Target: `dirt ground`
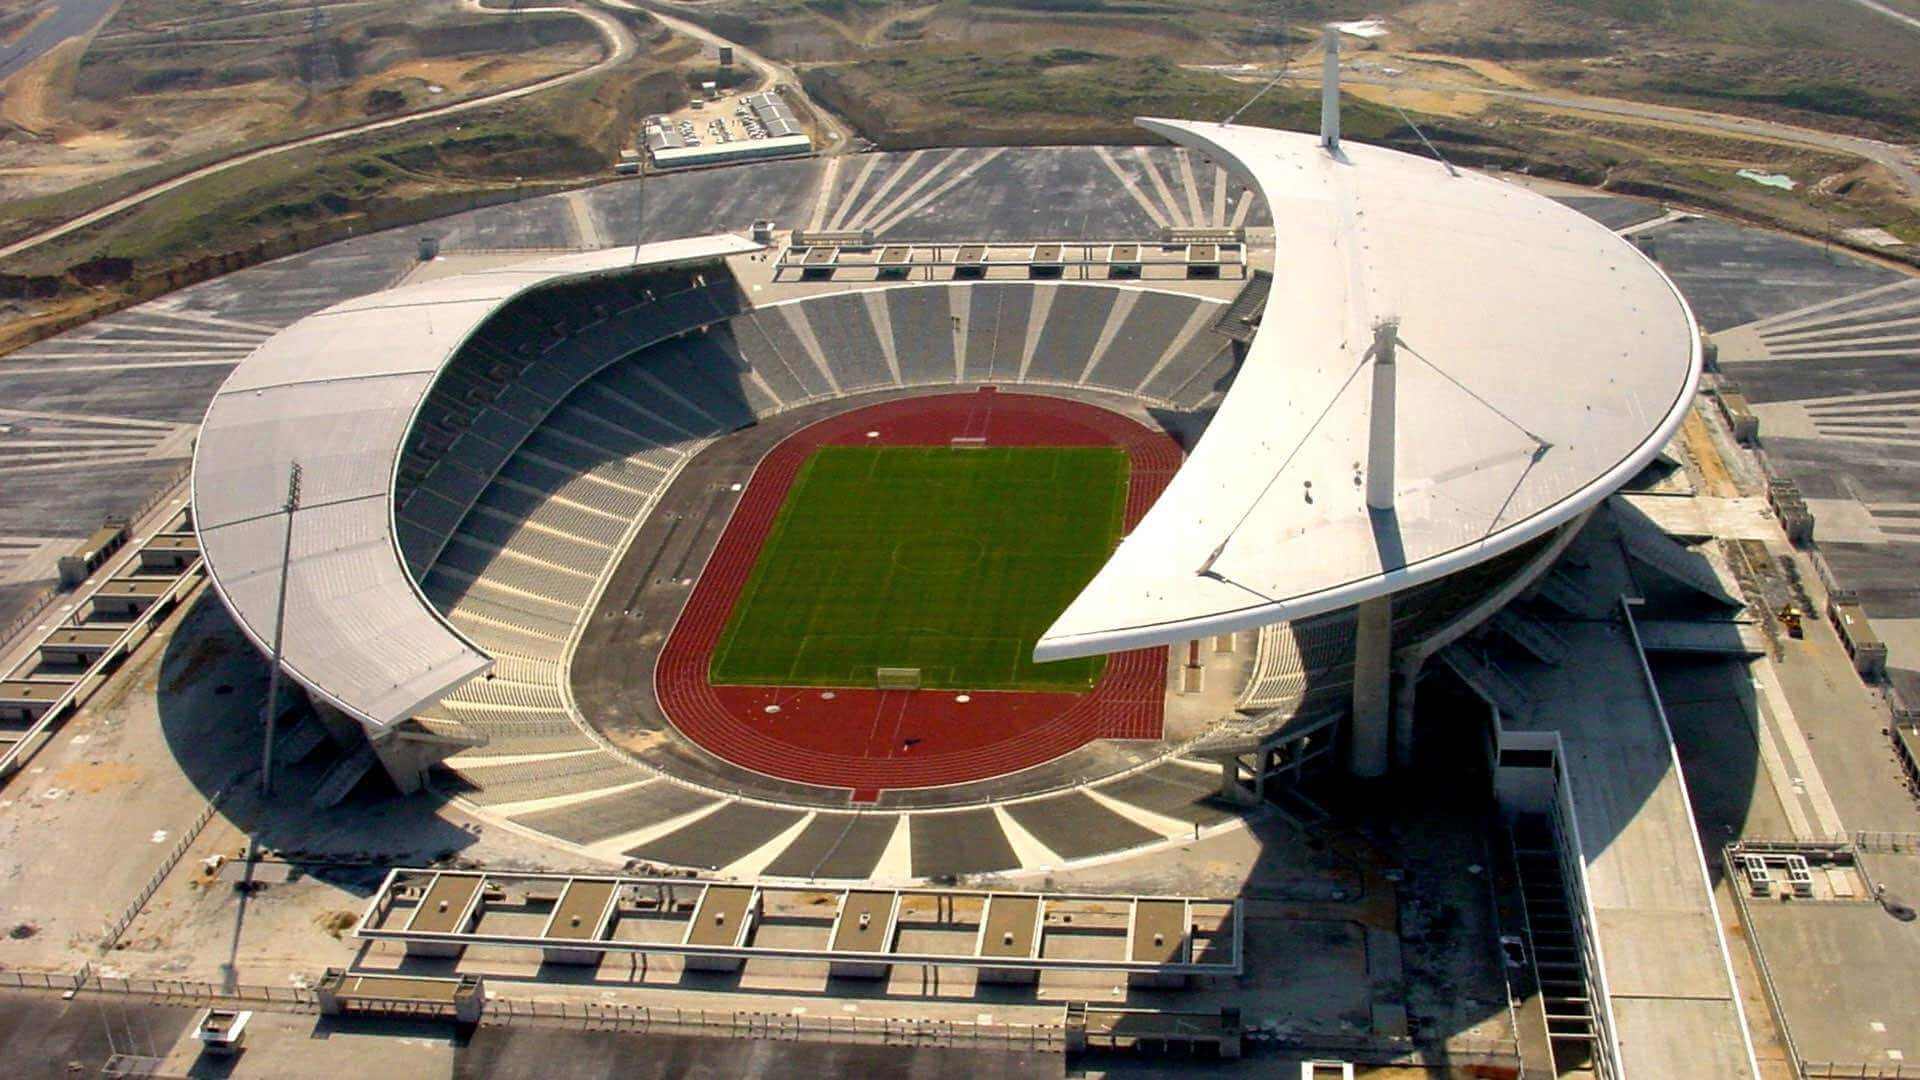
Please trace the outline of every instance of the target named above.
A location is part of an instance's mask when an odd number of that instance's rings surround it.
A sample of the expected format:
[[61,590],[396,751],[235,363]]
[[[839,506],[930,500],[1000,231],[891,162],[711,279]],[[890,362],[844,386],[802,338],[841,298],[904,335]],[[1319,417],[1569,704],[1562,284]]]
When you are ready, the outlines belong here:
[[[475,96],[583,67],[600,58],[604,45],[586,24],[569,31],[531,31],[513,19],[464,14],[449,0],[424,5],[360,4],[321,31],[338,39],[339,59],[317,67],[310,35],[280,33],[277,26],[248,35],[189,37],[177,47],[166,47],[146,23],[181,0],[131,0],[90,39],[69,39],[0,85],[0,201],[56,194],[157,166]],[[407,20],[404,24],[373,21],[373,16]],[[447,29],[472,27],[456,38]]]

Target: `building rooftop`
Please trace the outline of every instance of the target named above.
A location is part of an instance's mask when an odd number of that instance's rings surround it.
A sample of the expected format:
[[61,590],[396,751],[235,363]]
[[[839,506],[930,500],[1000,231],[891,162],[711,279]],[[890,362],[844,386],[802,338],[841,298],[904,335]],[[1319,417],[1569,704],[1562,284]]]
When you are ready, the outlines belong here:
[[[1051,660],[1173,642],[1309,616],[1434,579],[1516,547],[1595,505],[1650,461],[1680,425],[1700,372],[1699,332],[1681,296],[1656,266],[1600,223],[1521,187],[1392,150],[1348,143],[1329,153],[1313,135],[1206,123],[1143,120],[1141,126],[1220,161],[1267,200],[1277,227],[1273,288],[1233,385],[1191,456],[1152,510],[1037,644],[1036,659]],[[1393,511],[1370,513],[1366,498],[1375,327],[1398,319]]]
[[471,334],[495,311],[526,290],[557,280],[626,268],[703,261],[758,249],[747,239],[721,234],[561,256],[422,282],[346,301],[304,318],[267,340],[235,368],[210,405],[196,449],[192,480],[197,529],[214,587],[244,632],[261,650],[271,652],[289,518],[285,510],[290,465],[301,465],[300,503],[292,524],[283,653],[285,670],[313,693],[366,724],[384,728],[489,668],[491,659],[454,628],[425,600],[405,567],[394,537],[393,486],[397,463],[418,409],[441,371]]

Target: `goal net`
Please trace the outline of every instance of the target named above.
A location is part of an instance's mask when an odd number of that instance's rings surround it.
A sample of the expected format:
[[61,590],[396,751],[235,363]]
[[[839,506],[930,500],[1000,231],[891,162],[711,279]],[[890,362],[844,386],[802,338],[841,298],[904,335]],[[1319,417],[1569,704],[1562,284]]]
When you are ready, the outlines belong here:
[[921,684],[921,669],[916,667],[878,667],[877,672],[877,687],[882,690],[918,690]]

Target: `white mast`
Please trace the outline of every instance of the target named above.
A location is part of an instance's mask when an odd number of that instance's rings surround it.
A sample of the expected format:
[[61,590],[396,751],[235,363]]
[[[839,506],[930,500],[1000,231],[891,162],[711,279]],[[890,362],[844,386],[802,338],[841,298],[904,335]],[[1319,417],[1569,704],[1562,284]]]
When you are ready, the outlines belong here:
[[1325,26],[1323,30],[1323,43],[1324,49],[1321,112],[1321,145],[1330,152],[1337,153],[1339,149],[1340,137],[1339,80],[1339,44],[1340,32],[1332,26]]
[[1374,364],[1366,481],[1366,500],[1370,510],[1385,511],[1393,509],[1395,478],[1396,369],[1397,318],[1387,318],[1376,322],[1373,329],[1374,341],[1371,350]]

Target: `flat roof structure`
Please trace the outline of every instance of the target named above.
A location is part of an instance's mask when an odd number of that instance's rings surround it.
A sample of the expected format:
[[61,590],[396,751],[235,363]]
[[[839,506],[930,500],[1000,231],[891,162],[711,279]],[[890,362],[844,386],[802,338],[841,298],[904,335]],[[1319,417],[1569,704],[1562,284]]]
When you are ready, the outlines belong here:
[[687,929],[685,940],[687,945],[704,946],[738,947],[745,944],[757,890],[749,886],[713,885],[703,890]]
[[[402,451],[426,395],[469,337],[500,307],[533,288],[574,277],[709,261],[760,249],[743,237],[721,234],[554,257],[414,284],[349,300],[302,319],[266,341],[233,370],[208,409],[193,461],[195,525],[214,588],[244,633],[263,651],[271,652],[282,565],[292,519],[282,667],[316,696],[374,729],[387,727],[489,668],[492,660],[432,607],[409,574],[397,543],[393,495]],[[286,513],[289,468],[297,462],[302,467],[299,509]]]
[[[400,868],[390,871],[353,931],[362,940],[397,942],[432,955],[452,955],[467,947],[536,948],[571,956],[623,952],[678,956],[704,967],[715,961],[786,960],[824,961],[844,970],[881,970],[892,965],[1043,971],[1050,969],[1180,975],[1235,975],[1243,971],[1243,918],[1239,900],[1227,898],[992,892],[963,889],[827,888],[747,880],[718,882],[670,878]],[[523,915],[534,905],[552,905],[538,935],[487,932],[491,904]],[[899,933],[915,910],[944,912],[963,933],[942,944]],[[755,940],[762,914],[781,925],[777,945]],[[1056,932],[1074,944],[1049,950],[1048,939]]]
[[[1650,260],[1603,225],[1527,189],[1410,154],[1346,142],[1329,152],[1313,134],[1170,120],[1140,120],[1143,127],[1220,162],[1265,199],[1282,234],[1260,326],[1215,417],[1171,485],[1115,554],[1037,643],[1035,659],[1045,661],[1165,644],[1315,615],[1433,580],[1511,550],[1588,510],[1650,462],[1678,428],[1697,385],[1702,360],[1698,327],[1676,288]],[[1376,327],[1397,320],[1390,511],[1369,511],[1367,489]]]
[[549,920],[543,936],[550,938],[588,940],[600,935],[610,914],[617,887],[612,881],[593,879],[580,879],[567,882]]
[[987,899],[986,912],[981,925],[981,935],[977,948],[980,955],[994,957],[1032,957],[1038,955],[1042,902],[1039,897],[1028,894],[994,894]]

